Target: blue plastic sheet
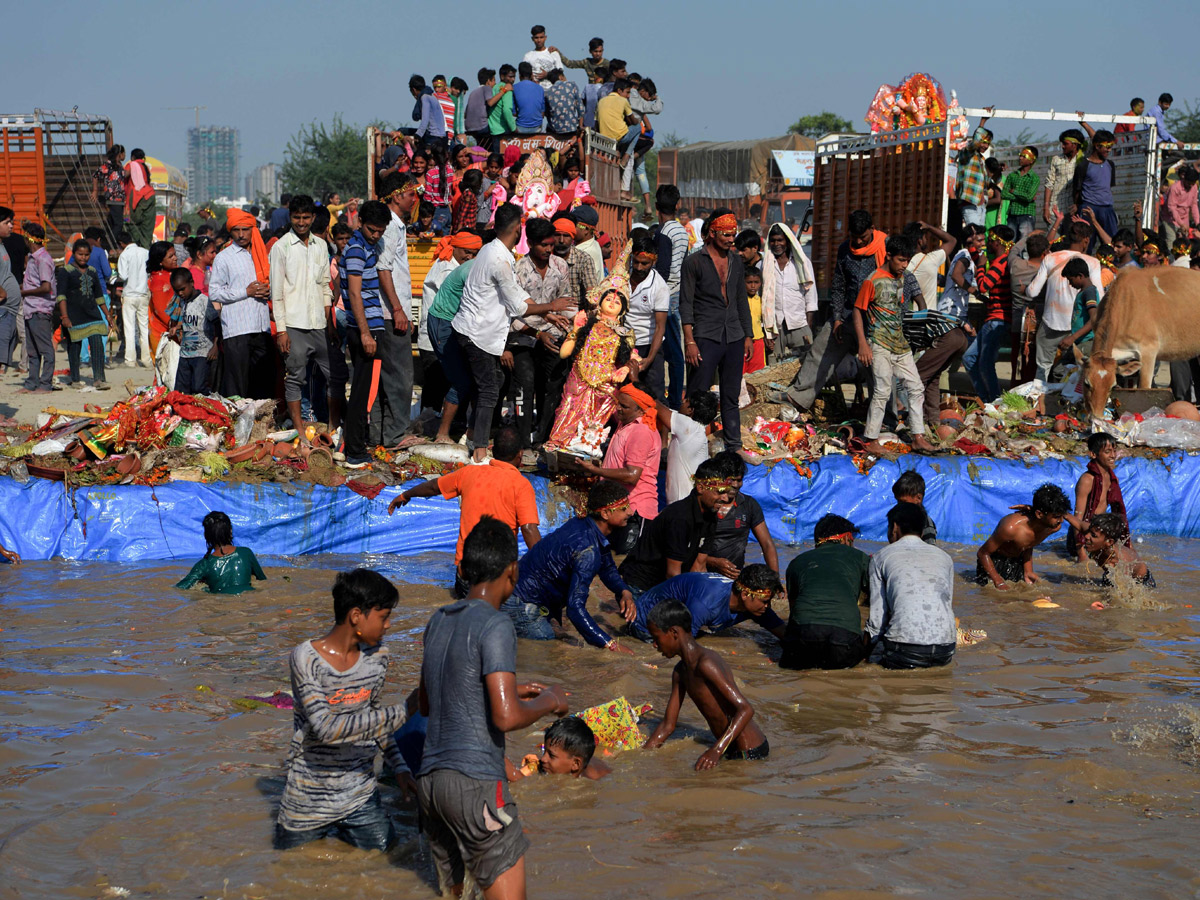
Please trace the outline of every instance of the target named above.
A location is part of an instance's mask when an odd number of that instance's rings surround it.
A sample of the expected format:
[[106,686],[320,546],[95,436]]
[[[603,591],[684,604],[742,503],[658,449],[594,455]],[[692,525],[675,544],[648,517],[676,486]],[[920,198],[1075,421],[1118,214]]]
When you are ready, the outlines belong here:
[[[224,510],[233,521],[236,541],[264,557],[315,554],[394,554],[404,556],[455,549],[459,524],[458,503],[440,498],[414,500],[389,518],[386,505],[402,488],[386,488],[372,501],[347,489],[295,484],[291,493],[276,485],[173,483],[156,487],[112,486],[66,490],[62,484],[34,478],[23,486],[10,478],[0,478],[0,543],[27,559],[138,560],[196,558],[205,552],[200,520],[211,510]],[[815,521],[830,511],[847,517],[860,527],[865,540],[886,540],[886,513],[893,503],[891,486],[902,471],[915,468],[927,482],[926,506],[945,542],[980,544],[1011,505],[1029,502],[1035,488],[1046,481],[1059,485],[1073,498],[1075,483],[1085,466],[1082,460],[1021,462],[974,457],[903,457],[897,462],[879,461],[864,477],[848,456],[830,456],[810,465],[812,478],[803,477],[789,462],[749,468],[743,491],[759,500],[774,539],[787,545],[811,541]],[[1134,532],[1200,538],[1200,457],[1178,453],[1160,461],[1132,458],[1119,461],[1117,469]],[[545,532],[567,521],[574,512],[551,496],[545,478],[532,477]]]

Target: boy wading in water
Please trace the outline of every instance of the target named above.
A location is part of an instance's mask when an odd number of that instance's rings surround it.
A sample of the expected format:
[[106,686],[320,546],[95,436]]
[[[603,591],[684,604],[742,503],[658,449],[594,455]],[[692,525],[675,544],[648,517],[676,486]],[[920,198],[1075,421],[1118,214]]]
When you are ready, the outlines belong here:
[[717,741],[699,757],[695,765],[697,771],[714,768],[723,756],[727,759],[763,760],[769,756],[769,744],[761,729],[752,721],[754,710],[736,685],[731,669],[717,652],[702,647],[693,637],[691,615],[686,606],[678,600],[670,599],[657,604],[648,614],[648,631],[655,646],[665,658],[681,657],[672,674],[672,687],[663,720],[643,746],[648,749],[659,748],[674,731],[685,694],[691,698],[708,723]]
[[383,706],[380,699],[389,661],[388,651],[381,643],[399,592],[384,576],[367,568],[337,575],[333,588],[335,625],[324,637],[299,644],[290,657],[292,690],[295,699],[294,728],[286,787],[282,797],[275,836],[276,849],[285,849],[332,835],[358,848],[387,850],[395,838],[392,824],[381,803],[375,776],[375,757],[380,748],[404,792],[412,793],[413,781],[391,735],[406,720],[405,705]]
[[504,733],[525,728],[546,715],[564,716],[568,710],[566,696],[559,687],[532,683],[518,685],[515,677],[517,640],[512,620],[499,609],[513,591],[518,575],[516,536],[508,525],[484,515],[464,540],[460,573],[469,586],[466,598],[436,611],[424,632],[424,654],[419,691],[419,709],[429,719],[417,789],[424,831],[429,840],[442,895],[461,895],[467,870],[482,889],[486,900],[525,898],[525,852],[529,845],[507,786]]
[[976,583],[985,586],[990,582],[1000,590],[1008,590],[1008,582],[1033,584],[1041,579],[1034,573],[1032,563],[1033,549],[1059,530],[1065,518],[1077,525],[1079,520],[1069,513],[1069,502],[1064,492],[1057,486],[1047,483],[1035,490],[1030,506],[1013,507],[1016,511],[1002,518],[989,538],[980,548],[977,554]]

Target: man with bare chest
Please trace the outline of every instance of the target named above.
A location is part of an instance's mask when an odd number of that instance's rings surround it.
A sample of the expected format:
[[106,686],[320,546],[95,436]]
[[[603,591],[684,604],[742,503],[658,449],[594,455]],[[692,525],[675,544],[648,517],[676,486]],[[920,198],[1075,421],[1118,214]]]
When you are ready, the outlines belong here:
[[990,582],[1000,590],[1008,590],[1009,582],[1033,584],[1040,580],[1033,570],[1032,561],[1033,549],[1059,530],[1065,518],[1075,524],[1079,521],[1069,513],[1069,502],[1064,492],[1055,485],[1047,483],[1035,490],[1030,506],[1012,507],[1016,511],[1002,518],[989,538],[980,548],[977,554],[976,583],[985,586]]

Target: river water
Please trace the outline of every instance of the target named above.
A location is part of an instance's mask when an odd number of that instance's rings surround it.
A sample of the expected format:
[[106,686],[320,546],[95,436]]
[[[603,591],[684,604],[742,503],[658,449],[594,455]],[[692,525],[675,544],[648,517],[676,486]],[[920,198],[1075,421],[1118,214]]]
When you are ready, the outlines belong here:
[[[680,729],[661,751],[627,753],[612,760],[614,775],[598,783],[532,777],[513,787],[532,846],[527,858],[530,897],[546,898],[668,897],[1002,897],[1200,897],[1200,742],[1197,542],[1149,538],[1141,547],[1161,586],[1155,598],[1121,597],[1106,611],[1089,609],[1099,589],[1079,583],[1079,569],[1047,552],[1034,559],[1060,609],[1045,609],[968,584],[974,551],[951,547],[962,574],[954,605],[965,626],[987,629],[987,641],[959,652],[951,668],[927,673],[888,673],[867,665],[851,671],[801,674],[777,670],[775,639],[751,626],[706,641],[727,655],[772,746],[769,761],[725,763],[703,776],[692,771],[705,726],[692,705],[684,706]],[[448,594],[428,577],[448,572],[448,558],[304,558],[267,560],[266,588],[237,598],[182,594],[171,586],[187,565],[38,562],[0,567],[0,897],[95,898],[125,887],[135,898],[433,897],[431,866],[417,834],[414,809],[385,789],[403,838],[389,857],[325,842],[282,854],[271,850],[273,812],[281,789],[292,714],[274,709],[239,710],[232,700],[288,687],[286,656],[295,643],[325,633],[334,570],[374,564],[400,584],[401,597],[387,641],[393,658],[387,694],[398,701],[416,684],[422,626]],[[563,683],[576,709],[621,695],[664,706],[671,668],[644,644],[629,658],[569,644],[520,642],[519,678]],[[510,759],[538,748],[539,727],[509,736]],[[783,547],[782,562],[801,551]]]

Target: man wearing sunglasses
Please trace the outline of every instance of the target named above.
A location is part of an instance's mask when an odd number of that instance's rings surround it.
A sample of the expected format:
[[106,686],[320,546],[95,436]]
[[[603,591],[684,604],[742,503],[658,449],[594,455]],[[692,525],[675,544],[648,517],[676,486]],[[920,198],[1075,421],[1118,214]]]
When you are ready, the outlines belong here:
[[[1108,158],[1115,144],[1115,135],[1107,130],[1095,131],[1085,121],[1080,123],[1088,133],[1092,147],[1086,158],[1076,165],[1072,185],[1074,204],[1071,210],[1071,215],[1080,214],[1089,207],[1094,213],[1097,221],[1106,234],[1113,235],[1120,226],[1115,211],[1112,191],[1116,181],[1115,164]],[[1089,253],[1094,246],[1094,238]]]

